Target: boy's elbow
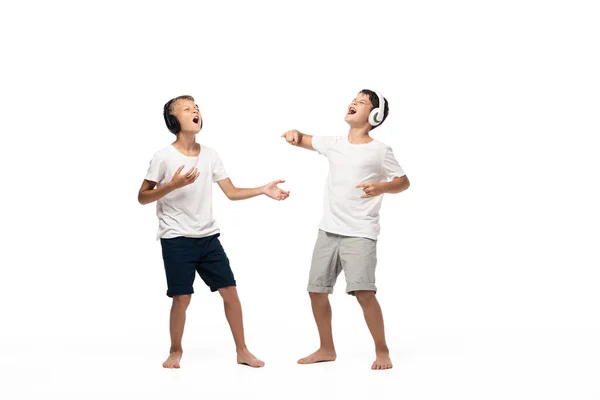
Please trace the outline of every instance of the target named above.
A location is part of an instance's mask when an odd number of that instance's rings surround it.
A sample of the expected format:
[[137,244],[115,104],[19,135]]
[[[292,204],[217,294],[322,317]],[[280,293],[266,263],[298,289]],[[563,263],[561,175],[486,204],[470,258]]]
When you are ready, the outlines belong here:
[[138,196],[138,201],[141,205],[145,205],[149,203],[148,202],[142,195],[142,193],[139,193]]
[[238,194],[239,189],[234,186],[235,187],[230,188],[226,191],[224,191],[224,193],[229,200],[234,201],[238,200],[237,192]]
[[405,176],[404,176],[400,178],[399,177],[400,185],[397,186],[397,189],[396,193],[398,193],[402,192],[406,190],[410,187],[410,183],[409,179]]

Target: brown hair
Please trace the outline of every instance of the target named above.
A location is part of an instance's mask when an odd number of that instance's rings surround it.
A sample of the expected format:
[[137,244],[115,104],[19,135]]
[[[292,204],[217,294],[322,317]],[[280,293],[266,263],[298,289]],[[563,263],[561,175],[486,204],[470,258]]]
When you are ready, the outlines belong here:
[[195,100],[192,96],[188,95],[184,95],[173,98],[172,101],[171,99],[167,112],[168,110],[168,114],[172,114],[176,104],[178,102],[181,100],[190,100],[195,102]]

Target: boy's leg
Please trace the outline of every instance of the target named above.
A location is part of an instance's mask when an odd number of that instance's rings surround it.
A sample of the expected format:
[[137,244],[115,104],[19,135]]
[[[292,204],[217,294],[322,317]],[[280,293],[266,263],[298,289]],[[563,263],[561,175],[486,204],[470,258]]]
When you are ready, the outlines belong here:
[[236,347],[237,361],[240,364],[248,365],[252,367],[264,367],[264,362],[255,357],[248,349],[245,342],[241,303],[237,294],[235,278],[230,266],[229,260],[218,238],[221,235],[217,234],[212,236],[202,239],[203,256],[198,266],[198,272],[205,283],[209,286],[211,291],[218,291],[223,299],[225,314],[233,336]]
[[310,296],[312,309],[314,318],[318,329],[320,340],[320,346],[318,350],[310,355],[299,360],[298,361],[299,364],[308,364],[329,361],[335,361],[336,357],[336,353],[333,341],[332,330],[332,312],[330,303],[328,297],[330,293],[312,293],[311,291]]
[[238,364],[242,364],[257,368],[258,367],[264,367],[264,362],[255,357],[248,349],[245,342],[243,323],[243,318],[241,305],[235,285],[218,289],[223,299],[224,303],[225,314],[228,322],[235,342]]
[[191,295],[178,295],[173,297],[173,301],[170,313],[170,330],[171,344],[169,358],[163,363],[163,367],[168,368],[180,368],[180,362],[183,350],[182,347],[182,339],[185,323],[186,315],[186,311],[191,299]]
[[169,239],[161,239],[162,252],[168,288],[166,295],[173,298],[170,314],[170,329],[171,345],[168,358],[162,365],[166,368],[179,368],[182,355],[182,339],[186,316],[186,311],[189,305],[193,291],[193,284],[195,277],[195,271],[198,255],[197,251],[194,245],[196,239],[183,237],[177,237]]
[[389,354],[389,350],[386,343],[385,337],[384,322],[382,312],[374,291],[365,291],[361,290],[355,292],[356,297],[363,311],[364,317],[375,344],[376,359],[372,365],[371,369],[387,369],[392,368],[392,363]]
[[308,356],[297,361],[301,364],[308,364],[336,360],[336,355],[332,332],[332,311],[328,296],[332,293],[337,277],[341,271],[341,267],[338,256],[340,236],[332,234],[319,230],[318,237],[313,252],[308,288],[314,318],[318,329],[320,341],[320,346],[318,350]]
[[376,298],[375,271],[377,262],[376,249],[376,241],[371,239],[358,237],[343,237],[340,247],[340,258],[347,282],[347,294],[355,295],[362,308],[365,320],[375,343],[376,359],[372,365],[372,369],[386,369],[393,368],[385,338],[384,323],[381,308]]

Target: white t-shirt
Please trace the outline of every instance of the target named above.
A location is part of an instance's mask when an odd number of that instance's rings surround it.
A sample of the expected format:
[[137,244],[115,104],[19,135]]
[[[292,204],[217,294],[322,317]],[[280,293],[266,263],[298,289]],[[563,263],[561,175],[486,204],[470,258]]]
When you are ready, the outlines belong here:
[[197,168],[200,174],[194,183],[175,190],[163,197],[157,201],[157,213],[159,224],[157,238],[171,238],[180,236],[191,237],[205,237],[218,233],[219,229],[212,213],[212,183],[228,178],[222,162],[216,151],[203,145],[198,156],[187,156],[178,151],[174,146],[171,145],[155,153],[148,170],[145,179],[150,181],[157,182],[157,188],[170,182],[180,165],[185,165],[181,173],[185,173],[192,168]]
[[380,232],[379,213],[383,197],[361,198],[365,193],[362,188],[355,188],[359,184],[371,182],[385,182],[394,177],[401,177],[405,174],[396,159],[390,146],[376,140],[365,144],[351,144],[346,136],[313,136],[312,141],[313,148],[329,160],[329,172],[326,182],[323,213],[319,228],[327,232],[346,236],[363,237],[376,240]]

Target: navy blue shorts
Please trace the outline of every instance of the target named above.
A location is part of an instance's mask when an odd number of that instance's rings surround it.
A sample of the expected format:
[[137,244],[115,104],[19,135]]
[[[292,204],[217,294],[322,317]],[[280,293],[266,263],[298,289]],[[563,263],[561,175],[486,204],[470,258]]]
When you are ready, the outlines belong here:
[[167,296],[172,297],[178,295],[190,294],[194,293],[193,285],[196,271],[213,293],[222,287],[237,286],[230,265],[229,260],[218,238],[221,234],[216,234],[211,236],[200,238],[179,237],[166,239],[161,239],[162,252],[168,287]]

